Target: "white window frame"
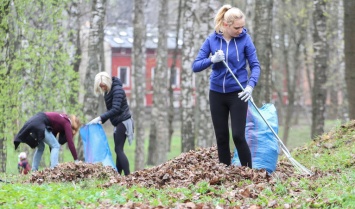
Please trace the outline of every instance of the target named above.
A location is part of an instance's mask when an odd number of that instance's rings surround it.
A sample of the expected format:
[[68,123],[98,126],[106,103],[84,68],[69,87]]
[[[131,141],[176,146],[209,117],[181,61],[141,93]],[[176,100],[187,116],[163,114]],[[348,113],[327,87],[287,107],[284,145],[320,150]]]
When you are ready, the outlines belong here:
[[[119,66],[117,69],[117,77],[120,78],[122,83],[123,87],[127,87],[130,86],[130,68],[127,66]],[[126,76],[124,80],[122,79],[121,78],[121,69],[124,69],[122,68],[126,68]],[[125,79],[126,83],[123,82]]]

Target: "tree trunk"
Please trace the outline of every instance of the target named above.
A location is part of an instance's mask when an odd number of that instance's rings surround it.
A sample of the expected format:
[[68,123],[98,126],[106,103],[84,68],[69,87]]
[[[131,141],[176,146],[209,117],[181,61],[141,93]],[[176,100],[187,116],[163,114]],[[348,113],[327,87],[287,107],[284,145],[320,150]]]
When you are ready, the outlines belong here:
[[[5,173],[6,171],[7,155],[7,151],[6,138],[0,138],[0,158],[1,162],[0,167],[0,171],[1,173]],[[3,126],[4,126],[4,124],[0,125]]]
[[145,44],[146,40],[145,13],[144,9],[147,5],[147,0],[135,0],[133,24],[133,37],[132,70],[133,78],[132,82],[132,86],[134,94],[132,96],[132,102],[131,106],[134,111],[133,111],[135,126],[135,141],[136,145],[135,154],[135,171],[139,170],[144,169],[145,165],[145,129],[144,125],[145,117],[145,105],[144,107],[145,92],[146,50]]
[[258,57],[260,64],[261,72],[259,80],[257,85],[253,93],[254,98],[256,103],[260,106],[264,103],[270,103],[271,99],[272,84],[271,81],[271,70],[272,48],[272,25],[273,15],[272,11],[273,5],[273,0],[264,0],[259,2],[255,6],[255,19],[254,38],[255,46],[257,50]]
[[183,37],[182,60],[181,85],[181,152],[187,152],[191,150],[194,150],[195,146],[194,116],[194,112],[193,79],[193,73],[191,69],[191,65],[196,55],[195,53],[196,51],[194,44],[194,32],[196,28],[195,21],[195,15],[198,8],[196,0],[185,0],[183,8],[183,22],[185,23],[183,26]]
[[[71,43],[75,48],[74,52],[70,51],[71,52],[70,56],[72,60],[71,61],[74,71],[78,73],[79,75],[79,69],[81,61],[82,51],[81,52],[80,37],[80,33],[81,27],[80,29],[81,24],[79,19],[81,14],[81,13],[78,0],[72,0],[69,5],[67,10],[69,18],[68,23],[68,29],[74,32],[70,33],[69,34],[69,40]],[[83,145],[80,134],[78,134],[78,140],[76,145],[77,155],[79,160],[85,160],[84,158],[84,154]],[[78,100],[80,92],[76,92],[78,93],[72,97],[71,100],[73,104],[78,102]],[[59,162],[62,162],[63,158],[63,152],[61,152],[61,161]],[[77,116],[80,117],[79,113]],[[73,114],[75,113],[71,113],[69,114]]]
[[343,39],[342,35],[339,30],[334,30],[334,28],[343,28],[342,21],[338,21],[343,18],[343,8],[342,1],[330,1],[328,7],[328,14],[334,18],[329,18],[327,25],[330,27],[327,27],[328,39],[328,44],[330,49],[329,51],[328,72],[327,70],[328,80],[327,84],[329,93],[329,99],[330,103],[327,109],[327,119],[335,120],[336,119],[341,118],[341,109],[345,109],[345,105],[341,101],[339,96],[345,91],[344,75],[343,54]]
[[105,13],[106,5],[106,0],[93,0],[92,5],[90,24],[89,36],[88,55],[88,66],[85,75],[84,89],[86,90],[84,97],[84,105],[83,110],[85,118],[88,121],[98,116],[98,106],[99,102],[93,91],[94,78],[97,73],[103,71],[104,67],[104,63],[99,52],[103,52],[103,29]]
[[355,118],[355,75],[355,35],[354,37],[355,29],[355,1],[351,0],[344,0],[344,42],[345,64],[345,77],[347,88],[348,101],[349,111],[349,118],[354,121]]
[[[5,173],[6,171],[7,155],[7,139],[5,135],[1,133],[0,142],[0,171],[1,173]],[[4,24],[6,25],[0,25],[0,30],[1,34],[0,34],[3,38],[1,39],[0,40],[0,44],[3,46],[7,46],[6,42],[8,42],[8,38],[4,37],[8,37],[10,31],[9,30],[8,25]],[[2,2],[2,11],[0,14],[0,23],[3,23],[4,19],[9,17],[7,17],[10,11],[10,0]],[[0,69],[3,70],[3,62],[5,62],[9,58],[4,56],[5,52],[8,50],[6,47],[2,47],[4,48],[1,48],[1,60],[2,65]],[[6,128],[6,124],[3,120],[0,123],[0,129],[2,133],[5,133]],[[5,81],[8,75],[8,71],[7,73],[0,73],[0,77],[1,81]],[[1,111],[3,113],[8,110],[7,109],[5,105],[3,102],[0,103]],[[8,85],[8,83],[6,82],[1,82],[1,89],[4,89],[2,85]]]
[[[150,138],[150,142],[156,142],[154,147],[150,143],[150,148],[154,148],[148,151],[150,157],[149,162],[153,163],[153,165],[157,165],[166,162],[167,158],[167,151],[168,139],[169,135],[168,124],[168,84],[169,82],[168,75],[167,56],[168,52],[167,43],[168,21],[168,2],[165,0],[160,0],[160,7],[158,25],[159,36],[158,40],[157,57],[157,64],[156,69],[154,73],[154,91],[153,96],[152,119],[152,124],[151,129],[155,134],[156,138]],[[154,137],[153,135],[150,136]]]
[[67,11],[69,16],[68,25],[68,29],[72,31],[74,31],[73,32],[69,34],[69,40],[74,47],[75,47],[75,51],[74,52],[71,56],[73,64],[74,71],[79,73],[79,69],[82,58],[81,56],[82,54],[82,50],[80,42],[81,22],[80,23],[81,10],[79,6],[79,0],[72,0],[69,5]]
[[[210,147],[215,142],[214,131],[211,116],[209,102],[209,76],[211,72],[211,68],[210,68],[193,75],[195,75],[196,106],[195,104],[196,128],[196,145],[203,148]],[[217,11],[220,6],[219,1],[213,0],[205,1],[199,0],[200,7],[197,14],[198,16],[195,27],[199,29],[195,31],[194,38],[194,46],[200,46],[202,45],[209,33],[213,32],[214,28],[213,20],[215,11]],[[195,47],[194,50],[195,50],[194,54],[197,55],[199,48]]]
[[322,0],[313,0],[315,9],[313,13],[313,18],[314,28],[313,35],[314,45],[313,43],[315,61],[314,70],[314,76],[312,100],[312,124],[311,137],[314,138],[319,135],[323,134],[324,130],[324,126],[325,120],[324,116],[325,112],[326,88],[327,77],[326,74],[327,70],[328,50],[327,39],[326,20],[327,22],[326,13],[326,1]]
[[[176,67],[177,60],[180,59],[181,50],[179,49],[180,29],[181,16],[182,8],[182,0],[179,0],[178,11],[178,15],[176,23],[175,44],[175,46],[172,59],[173,59],[172,64],[170,67],[170,75],[171,77],[172,76],[174,71]],[[168,146],[168,150],[170,153],[172,137],[174,130],[173,124],[174,120],[175,111],[174,102],[174,93],[172,85],[172,81],[169,86],[169,106],[168,117],[169,133]],[[171,80],[171,78],[170,76],[170,80]]]
[[[254,37],[255,37],[254,26],[254,21],[252,20],[255,20],[256,6],[255,0],[246,0],[246,4],[245,9],[244,11],[247,19],[246,25],[248,29],[248,32],[251,36],[253,40],[255,40]],[[236,6],[240,8],[238,5],[233,5],[231,6]],[[259,4],[259,1],[258,2]]]
[[[289,83],[290,85],[290,73],[289,54],[288,47],[286,42],[287,32],[287,25],[289,25],[285,22],[283,22],[287,20],[283,20],[281,31],[282,35],[281,34],[282,45],[282,49],[283,53],[282,54],[284,62],[284,67],[285,77],[287,85],[286,89],[287,93],[287,100],[293,100],[292,97],[293,97],[292,90],[290,93]],[[290,107],[291,106],[289,102],[287,102],[284,113],[283,128],[284,128],[283,132],[283,136],[282,139],[284,144],[287,145],[287,139],[288,137],[291,124],[292,110]],[[284,11],[285,7],[283,7]],[[283,6],[285,6],[284,3]]]

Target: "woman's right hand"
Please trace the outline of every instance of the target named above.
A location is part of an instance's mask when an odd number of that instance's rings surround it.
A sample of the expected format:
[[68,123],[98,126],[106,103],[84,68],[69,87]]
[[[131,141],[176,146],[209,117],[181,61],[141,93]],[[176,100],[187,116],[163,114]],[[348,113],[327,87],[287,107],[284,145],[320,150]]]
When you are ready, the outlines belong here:
[[218,50],[211,58],[211,62],[214,63],[220,62],[224,60],[225,58],[224,52],[222,50]]

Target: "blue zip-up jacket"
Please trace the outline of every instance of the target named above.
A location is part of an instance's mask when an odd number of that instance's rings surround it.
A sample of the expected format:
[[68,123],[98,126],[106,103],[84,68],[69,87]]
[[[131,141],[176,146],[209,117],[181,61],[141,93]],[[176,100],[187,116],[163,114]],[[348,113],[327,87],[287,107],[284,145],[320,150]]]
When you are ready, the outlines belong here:
[[[223,37],[223,35],[215,32],[209,35],[203,44],[192,66],[193,72],[199,72],[207,68],[212,64],[212,71],[210,75],[210,90],[222,93],[226,93],[238,91],[242,91],[238,84],[229,72],[222,62],[213,64],[210,58],[210,54],[214,54],[217,50],[223,50],[227,64],[241,84],[245,88],[247,84],[254,88],[258,81],[260,73],[260,65],[257,56],[256,49],[246,29],[243,29],[243,32],[237,37],[232,38],[228,44]],[[248,72],[246,68],[247,64],[248,61],[251,72],[248,80]]]

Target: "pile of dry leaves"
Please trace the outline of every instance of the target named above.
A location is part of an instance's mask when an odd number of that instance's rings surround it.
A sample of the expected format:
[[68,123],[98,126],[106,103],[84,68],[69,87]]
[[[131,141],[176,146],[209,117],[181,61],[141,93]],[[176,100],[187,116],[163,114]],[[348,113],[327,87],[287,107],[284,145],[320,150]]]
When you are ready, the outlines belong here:
[[[52,169],[48,168],[37,172],[33,172],[30,178],[30,183],[59,182],[77,182],[86,179],[104,179],[103,184],[99,187],[109,187],[113,185],[120,185],[130,187],[135,185],[146,187],[163,188],[188,187],[202,181],[207,181],[213,187],[223,186],[233,191],[220,197],[233,202],[237,200],[242,204],[248,198],[257,198],[266,187],[275,185],[276,180],[284,180],[293,177],[297,178],[306,177],[295,173],[293,165],[281,159],[278,163],[277,169],[271,176],[264,170],[251,169],[247,167],[227,166],[218,162],[217,150],[214,146],[209,148],[199,149],[185,153],[161,165],[137,171],[127,176],[121,176],[111,167],[100,164],[90,164],[82,162],[76,163],[63,163]],[[113,207],[116,208],[153,208],[147,205],[129,202],[121,206],[113,205],[109,202],[99,202],[100,207],[109,208]],[[205,204],[196,204],[192,202],[183,202],[174,208],[216,208],[216,206]],[[248,206],[238,208],[261,208],[256,205]],[[315,178],[323,174],[316,173],[310,178]],[[277,203],[271,202],[269,207],[277,206]],[[297,185],[295,185],[295,191],[288,191],[298,193]],[[244,180],[249,180],[248,183],[241,184]],[[222,208],[229,208],[228,204]],[[89,204],[86,208],[92,208]],[[288,206],[282,206],[285,208],[291,208]],[[161,208],[169,208],[167,207],[158,207]]]
[[[91,164],[82,162],[76,163],[62,163],[53,169],[47,168],[41,171],[33,172],[30,178],[30,183],[77,181],[94,178],[105,179],[109,180],[103,186],[108,187],[114,184],[124,185],[128,187],[135,185],[147,187],[161,188],[168,187],[186,187],[192,184],[195,184],[201,181],[206,181],[213,185],[217,185],[222,184],[226,186],[233,186],[237,182],[248,179],[256,184],[271,183],[273,178],[264,170],[257,170],[244,167],[231,166],[227,167],[225,165],[218,162],[217,151],[215,145],[213,147],[191,151],[183,154],[161,165],[137,171],[127,176],[121,176],[111,167],[100,164]],[[294,171],[292,165],[286,162],[279,162],[277,170],[273,173],[280,178],[286,178],[297,175]]]
[[74,181],[75,182],[79,181],[83,179],[107,179],[114,176],[117,176],[117,172],[113,168],[108,166],[104,166],[101,164],[93,164],[81,162],[75,163],[67,162],[69,163],[62,163],[52,169],[50,168],[46,168],[40,171],[32,172],[31,176],[29,180],[32,183],[38,183],[40,184],[46,182],[70,182]]

